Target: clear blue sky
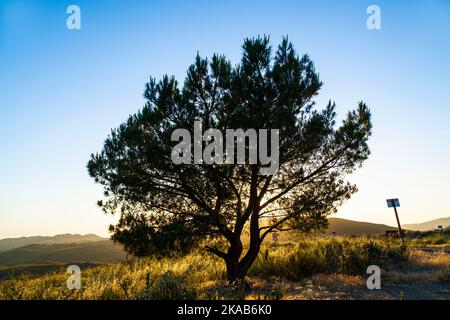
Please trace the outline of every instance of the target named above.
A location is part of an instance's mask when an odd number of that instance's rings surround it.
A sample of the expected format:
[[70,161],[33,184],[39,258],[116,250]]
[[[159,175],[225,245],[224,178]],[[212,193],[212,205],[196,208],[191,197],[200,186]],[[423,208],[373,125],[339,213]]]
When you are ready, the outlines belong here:
[[[314,61],[325,85],[317,101],[322,106],[329,99],[335,100],[341,116],[363,99],[373,110],[374,134],[370,142],[372,155],[363,168],[349,178],[361,190],[338,212],[340,217],[396,225],[392,210],[386,208],[385,198],[396,196],[401,200],[400,216],[403,223],[419,222],[450,215],[450,0],[377,1],[350,0],[346,1],[159,1],[91,0],[87,1],[21,0],[0,0],[0,238],[41,234],[50,235],[67,232],[107,234],[107,225],[114,220],[102,214],[94,203],[101,198],[102,190],[88,175],[85,167],[90,154],[99,150],[108,133],[143,105],[143,88],[150,75],[159,77],[165,73],[172,74],[181,80],[198,50],[205,57],[215,52],[223,53],[234,62],[239,62],[243,38],[270,34],[274,46],[287,34],[300,53],[308,53]],[[80,5],[82,15],[82,30],[66,29],[66,7],[72,4]],[[372,4],[380,5],[382,30],[366,29],[366,8]]]

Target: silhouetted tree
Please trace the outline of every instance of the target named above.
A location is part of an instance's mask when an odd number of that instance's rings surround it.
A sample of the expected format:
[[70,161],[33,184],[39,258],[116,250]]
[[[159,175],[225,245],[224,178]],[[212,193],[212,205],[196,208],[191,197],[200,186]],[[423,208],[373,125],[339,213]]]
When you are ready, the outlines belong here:
[[[355,111],[350,111],[339,127],[335,123],[335,104],[330,102],[320,111],[313,101],[322,85],[313,63],[307,55],[299,57],[290,42],[285,37],[273,56],[268,37],[244,40],[242,62],[234,67],[224,56],[214,54],[210,61],[197,55],[194,64],[189,67],[183,88],[179,87],[174,77],[165,76],[158,83],[153,77],[146,85],[144,107],[109,135],[101,152],[92,156],[88,164],[89,174],[104,186],[106,201],[99,201],[105,212],[120,213],[120,220],[117,225],[110,227],[114,239],[124,245],[128,251],[140,255],[188,248],[204,239],[223,239],[227,246],[207,246],[208,250],[225,260],[229,282],[243,279],[259,252],[263,239],[274,230],[311,230],[327,226],[326,216],[330,214],[356,191],[356,187],[343,179],[369,156],[367,141],[371,133],[370,111],[362,101]],[[209,128],[226,129],[280,129],[279,170],[272,176],[260,175],[261,164],[177,165],[171,161],[171,150],[177,142],[171,142],[171,133],[179,127],[193,131],[194,120],[203,120],[203,131]],[[244,247],[240,237],[246,229],[249,233],[249,245]]]

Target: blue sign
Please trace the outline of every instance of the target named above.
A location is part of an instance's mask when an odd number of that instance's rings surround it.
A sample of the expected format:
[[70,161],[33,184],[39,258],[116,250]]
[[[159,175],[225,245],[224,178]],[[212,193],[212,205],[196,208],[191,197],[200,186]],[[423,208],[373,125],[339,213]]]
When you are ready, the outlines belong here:
[[399,199],[388,199],[387,202],[388,207],[391,208],[395,206],[396,207],[400,207]]

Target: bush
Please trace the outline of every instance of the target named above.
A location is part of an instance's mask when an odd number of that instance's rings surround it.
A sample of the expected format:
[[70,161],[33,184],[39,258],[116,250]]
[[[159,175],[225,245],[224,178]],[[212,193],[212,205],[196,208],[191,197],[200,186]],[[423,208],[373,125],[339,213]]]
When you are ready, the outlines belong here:
[[171,271],[167,271],[159,277],[152,281],[148,278],[146,288],[140,293],[140,298],[146,300],[191,300],[196,298],[196,291],[189,286],[188,279],[185,275],[177,275]]
[[449,265],[442,269],[440,276],[439,277],[439,281],[442,282],[446,283],[450,283],[450,265]]
[[442,231],[437,231],[415,232],[411,232],[408,238],[413,238],[409,242],[410,245],[417,246],[440,245],[450,244],[450,233],[446,230]]
[[431,239],[431,244],[434,245],[439,245],[447,243],[447,237],[446,237],[442,234],[436,234],[438,235],[434,235]]
[[250,270],[250,275],[266,277],[274,276],[296,281],[315,274],[324,273],[339,273],[355,275],[364,273],[369,265],[378,265],[383,268],[387,268],[393,265],[408,260],[408,252],[406,247],[395,245],[379,240],[359,238],[354,240],[344,239],[326,239],[302,240],[294,245],[290,244],[282,245],[271,251],[267,248],[260,255]]

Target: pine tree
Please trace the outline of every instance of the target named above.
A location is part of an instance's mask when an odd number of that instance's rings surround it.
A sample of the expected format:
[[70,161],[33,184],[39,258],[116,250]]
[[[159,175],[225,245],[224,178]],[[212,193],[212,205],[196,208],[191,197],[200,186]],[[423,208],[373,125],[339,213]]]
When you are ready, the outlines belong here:
[[[98,202],[105,212],[121,214],[119,222],[110,227],[113,239],[123,244],[126,250],[139,256],[186,250],[202,241],[207,243],[206,250],[224,259],[230,282],[243,279],[259,252],[263,240],[274,230],[300,230],[304,233],[327,226],[326,216],[330,214],[356,191],[356,187],[343,179],[369,157],[368,139],[371,133],[370,111],[362,101],[356,110],[349,112],[339,127],[335,124],[335,104],[330,102],[322,109],[317,108],[314,99],[322,85],[313,63],[307,55],[299,56],[286,37],[273,54],[268,36],[244,40],[241,64],[233,66],[223,55],[214,55],[210,61],[197,55],[194,64],[189,67],[184,84],[181,89],[174,77],[165,76],[159,81],[153,78],[145,85],[146,105],[109,135],[101,152],[92,155],[88,165],[89,174],[104,187],[106,199]],[[177,165],[171,161],[171,152],[176,142],[171,141],[171,134],[175,129],[184,128],[191,130],[195,120],[202,120],[204,129],[215,128],[223,132],[227,129],[279,129],[279,170],[272,176],[260,175],[261,164]],[[249,244],[245,247],[240,239],[246,229],[249,233]]]

